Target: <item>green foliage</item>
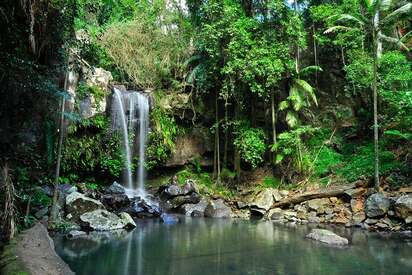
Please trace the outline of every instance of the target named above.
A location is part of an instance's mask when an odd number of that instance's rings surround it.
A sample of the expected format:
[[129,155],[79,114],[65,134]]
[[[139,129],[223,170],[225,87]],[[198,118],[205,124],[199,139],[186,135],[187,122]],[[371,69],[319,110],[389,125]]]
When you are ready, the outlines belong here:
[[132,18],[136,13],[138,6],[137,2],[133,0],[119,0],[115,1],[99,0],[75,0],[76,2],[77,12],[75,20],[75,25],[76,29],[86,29],[89,33],[95,34],[99,32],[103,28],[109,24],[121,21]]
[[[186,27],[185,20],[179,9],[166,7],[166,1],[157,0],[154,5],[145,0],[138,10],[133,20],[113,23],[105,32],[100,41],[101,44],[107,52],[113,59],[115,64],[130,77],[137,86],[146,89],[155,89],[161,88],[166,84],[170,84],[174,79],[183,77],[184,62],[189,55],[190,48],[189,41],[189,32]],[[157,18],[161,18],[160,22]]]
[[398,51],[390,51],[383,54],[379,61],[379,70],[381,78],[381,85],[384,90],[390,90],[394,92],[397,90],[402,91],[408,90],[412,90],[412,63],[407,59],[405,55]]
[[[372,177],[374,172],[374,150],[373,145],[374,144],[370,143],[353,148],[352,144],[349,150],[353,154],[345,154],[344,160],[345,164],[340,168],[337,169],[337,174],[342,176],[351,182],[356,180],[362,177]],[[390,172],[398,170],[402,168],[402,164],[396,161],[394,153],[390,151],[382,150],[379,155],[380,159],[380,167],[381,175],[388,175]]]
[[198,173],[194,171],[190,167],[180,171],[176,174],[178,183],[182,185],[189,179],[194,180],[201,194],[209,195],[214,196],[220,196],[229,198],[233,196],[233,193],[223,185],[216,185],[212,177],[209,173],[204,172]]
[[286,99],[279,103],[279,111],[286,111],[286,121],[290,128],[295,128],[300,124],[299,115],[300,112],[310,107],[313,102],[317,107],[318,103],[314,88],[307,82],[300,77],[316,71],[322,71],[321,67],[315,66],[308,66],[297,72],[295,78],[292,78],[292,84],[291,84],[288,97]]
[[279,178],[275,177],[265,177],[263,180],[263,187],[268,188],[279,188],[281,184],[281,180]]
[[86,97],[93,96],[95,102],[96,107],[100,106],[101,101],[104,100],[104,99],[107,95],[106,91],[99,87],[95,85],[90,86],[83,82],[80,82],[76,89],[76,99],[78,100],[82,100],[86,98]]
[[318,130],[309,126],[302,126],[295,129],[288,131],[282,133],[278,135],[277,143],[272,145],[272,151],[276,153],[276,157],[275,164],[282,164],[288,167],[291,165],[296,172],[302,174],[307,174],[311,166],[311,161],[310,154],[309,150],[305,144],[305,140],[312,136],[314,132]]
[[255,169],[259,164],[263,162],[263,156],[266,149],[265,139],[265,135],[263,130],[259,128],[253,128],[248,125],[245,121],[241,121],[236,124],[234,144],[239,153],[242,160],[250,164]]
[[148,137],[147,156],[146,168],[150,170],[160,164],[165,162],[168,158],[170,154],[175,148],[175,140],[177,136],[183,134],[183,129],[178,126],[175,121],[174,117],[168,114],[159,107],[155,107],[150,113],[152,125],[152,130]]
[[108,128],[108,120],[103,116],[95,116],[94,118],[72,125],[65,143],[63,150],[62,168],[64,175],[69,176],[69,180],[76,180],[76,177],[79,176],[84,179],[91,176],[103,178],[108,177],[113,179],[119,177],[123,166],[123,157],[119,146],[120,137],[115,133],[111,134],[107,132]]
[[349,64],[344,67],[346,74],[346,78],[348,82],[347,87],[348,90],[352,90],[356,95],[356,91],[362,91],[366,89],[369,89],[373,80],[373,59],[365,52],[361,50],[354,50],[348,52]]

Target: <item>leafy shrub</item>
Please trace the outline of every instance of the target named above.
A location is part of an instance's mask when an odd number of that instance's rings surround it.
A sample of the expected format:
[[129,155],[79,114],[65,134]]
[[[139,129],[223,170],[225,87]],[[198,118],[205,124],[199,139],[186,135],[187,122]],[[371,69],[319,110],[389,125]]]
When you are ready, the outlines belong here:
[[130,21],[118,22],[113,23],[105,32],[101,39],[101,44],[113,59],[117,66],[125,72],[135,84],[142,88],[161,88],[166,79],[174,79],[176,75],[184,76],[181,72],[184,61],[188,58],[190,50],[189,38],[183,30],[185,25],[177,9],[166,7],[166,3],[158,3],[161,1],[156,1],[156,5],[148,5],[140,10],[136,15],[136,19]]
[[252,128],[246,123],[242,121],[235,126],[235,135],[234,144],[237,150],[239,151],[241,159],[252,166],[252,168],[256,168],[259,164],[263,162],[263,156],[266,150],[265,137],[264,131],[259,128]]
[[268,188],[278,188],[281,184],[281,180],[279,178],[273,177],[265,177],[263,180],[263,187]]
[[178,126],[173,116],[169,115],[159,107],[155,107],[150,113],[151,119],[152,131],[149,135],[148,139],[146,168],[151,169],[164,162],[167,160],[170,154],[175,147],[175,140],[177,136],[183,133],[183,129]]
[[90,177],[90,175],[104,178],[108,176],[112,178],[118,178],[123,168],[123,158],[119,143],[120,138],[117,133],[110,134],[107,130],[108,126],[107,118],[103,116],[97,116],[93,118],[83,121],[79,123],[75,123],[70,126],[69,133],[64,145],[63,152],[62,166],[63,176],[73,176]]
[[282,133],[278,135],[277,143],[272,146],[272,151],[276,152],[276,158],[275,163],[280,165],[289,166],[289,164],[292,164],[292,168],[299,173],[305,174],[308,172],[311,165],[310,154],[309,150],[305,144],[305,140],[307,140],[318,129],[308,126],[304,126],[288,131]]
[[93,96],[95,100],[96,107],[99,106],[100,102],[106,97],[106,91],[95,85],[90,86],[83,82],[80,82],[76,90],[76,97],[80,100],[84,99],[89,96]]
[[[354,181],[358,179],[363,176],[366,177],[372,177],[374,172],[374,148],[372,143],[364,145],[362,145],[354,149],[353,148],[353,144],[348,146],[352,147],[353,153],[345,155],[344,161],[345,161],[344,165],[337,169],[337,174],[342,176],[349,181]],[[403,166],[397,161],[396,161],[394,153],[390,151],[381,150],[379,155],[380,159],[380,175],[386,175],[393,171],[400,169]]]

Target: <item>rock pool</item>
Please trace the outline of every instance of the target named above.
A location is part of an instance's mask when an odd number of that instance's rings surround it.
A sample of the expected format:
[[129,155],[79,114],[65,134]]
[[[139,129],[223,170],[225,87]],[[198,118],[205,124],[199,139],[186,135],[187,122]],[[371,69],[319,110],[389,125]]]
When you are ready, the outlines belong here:
[[339,227],[329,228],[336,233],[349,239],[349,247],[332,247],[304,238],[313,226],[287,226],[275,224],[271,222],[222,219],[182,218],[180,223],[167,225],[157,220],[149,220],[140,222],[135,230],[100,233],[92,232],[87,236],[81,236],[76,239],[71,239],[61,236],[55,238],[56,251],[69,265],[76,274],[98,275],[111,274],[161,275],[170,274],[182,275],[189,274],[197,275],[210,274],[333,274],[411,274],[412,266],[412,236],[399,234],[393,235],[373,233]]

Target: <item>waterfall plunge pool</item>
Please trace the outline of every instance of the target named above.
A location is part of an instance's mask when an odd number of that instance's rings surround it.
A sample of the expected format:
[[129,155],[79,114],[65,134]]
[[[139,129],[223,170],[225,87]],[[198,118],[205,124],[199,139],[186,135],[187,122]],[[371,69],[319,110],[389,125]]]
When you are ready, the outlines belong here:
[[312,229],[308,226],[287,226],[275,224],[271,222],[221,219],[191,218],[182,218],[180,223],[171,225],[162,224],[160,220],[142,220],[134,231],[100,232],[92,232],[87,236],[69,239],[63,236],[55,236],[56,251],[69,265],[76,274],[99,275],[112,274],[160,275],[173,274],[178,275],[253,274],[412,274],[412,239],[410,235],[388,234],[383,235],[364,231],[336,227],[331,230],[349,239],[350,245],[344,248],[333,247],[305,239],[305,235]]

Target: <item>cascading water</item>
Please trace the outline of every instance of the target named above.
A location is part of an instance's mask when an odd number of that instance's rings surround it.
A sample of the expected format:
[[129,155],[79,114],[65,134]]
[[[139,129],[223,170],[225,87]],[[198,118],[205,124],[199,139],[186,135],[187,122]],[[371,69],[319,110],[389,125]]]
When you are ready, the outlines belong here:
[[[148,98],[145,94],[137,92],[122,92],[118,89],[114,87],[114,95],[115,99],[113,107],[112,118],[113,128],[121,131],[123,138],[123,149],[126,157],[125,164],[127,179],[126,186],[129,190],[131,194],[137,194],[145,198],[144,180],[145,182],[145,170],[144,166],[145,160],[145,150],[149,126],[149,102]],[[137,181],[132,181],[131,163],[131,159],[137,152],[139,159],[137,171]],[[134,146],[130,146],[129,138],[129,134],[133,134]],[[138,149],[134,149],[136,145]]]
[[128,130],[126,120],[121,91],[114,87],[114,98],[115,98],[113,106],[113,113],[112,122],[116,129],[120,128],[123,138],[123,150],[125,154],[125,166],[127,177],[126,184],[127,188],[133,189],[131,166],[131,156],[128,135]]
[[142,191],[144,191],[145,171],[144,166],[146,158],[145,150],[148,133],[149,125],[149,102],[147,97],[142,95],[138,93],[137,101],[138,101],[139,127],[139,162],[137,175],[138,179],[138,188]]

